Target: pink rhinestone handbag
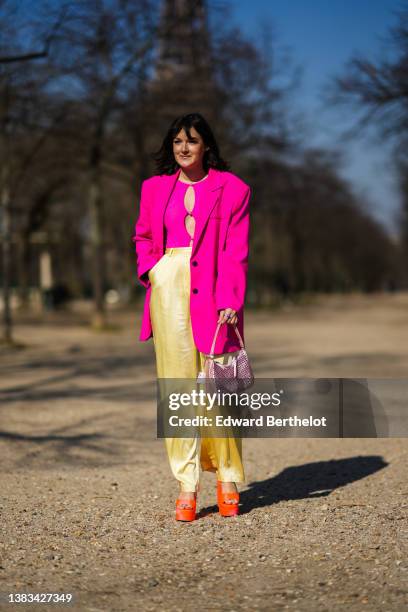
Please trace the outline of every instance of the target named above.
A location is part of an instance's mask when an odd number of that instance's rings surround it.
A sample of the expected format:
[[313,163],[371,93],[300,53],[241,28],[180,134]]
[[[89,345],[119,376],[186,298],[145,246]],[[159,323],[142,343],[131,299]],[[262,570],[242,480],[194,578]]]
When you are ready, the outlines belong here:
[[254,382],[254,377],[247,353],[241,336],[236,326],[233,326],[239,341],[240,349],[238,353],[232,357],[230,363],[223,365],[213,359],[218,356],[213,353],[217,337],[221,324],[219,323],[215,332],[210,352],[205,358],[204,371],[200,373],[199,378],[203,379],[205,377],[207,384],[207,388],[228,392],[234,392],[243,390],[252,386]]

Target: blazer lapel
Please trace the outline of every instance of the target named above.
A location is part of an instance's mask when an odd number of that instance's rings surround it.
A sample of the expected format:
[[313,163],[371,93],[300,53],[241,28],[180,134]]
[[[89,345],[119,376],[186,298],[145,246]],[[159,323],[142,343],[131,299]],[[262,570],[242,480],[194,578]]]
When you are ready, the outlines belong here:
[[[208,177],[204,182],[205,186],[202,190],[196,218],[195,230],[192,247],[192,256],[195,251],[199,240],[210,214],[218,200],[220,193],[220,189],[225,182],[224,173],[209,167]],[[164,254],[164,215],[167,204],[181,172],[180,167],[173,175],[161,175],[161,184],[157,196],[154,214],[157,231],[157,239],[159,254]]]
[[204,187],[202,190],[197,212],[195,228],[192,247],[192,256],[194,254],[203,231],[207,222],[208,218],[212,211],[220,196],[221,192],[220,188],[222,187],[225,181],[223,177],[223,173],[212,168],[209,168],[208,177],[204,182]]

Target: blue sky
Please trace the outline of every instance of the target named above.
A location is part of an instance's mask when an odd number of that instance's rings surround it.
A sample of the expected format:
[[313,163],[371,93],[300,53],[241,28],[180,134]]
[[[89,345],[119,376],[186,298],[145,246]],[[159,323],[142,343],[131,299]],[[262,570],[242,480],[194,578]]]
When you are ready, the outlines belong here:
[[[234,20],[248,36],[255,37],[259,34],[259,24],[268,20],[273,27],[279,46],[290,48],[294,63],[303,66],[303,75],[298,104],[299,111],[305,112],[311,131],[311,145],[337,146],[341,128],[350,125],[350,110],[336,108],[323,110],[322,92],[329,78],[340,73],[348,59],[356,52],[374,61],[386,52],[384,40],[390,27],[396,24],[394,12],[403,5],[402,1],[386,0],[274,0],[231,0],[232,14]],[[352,182],[355,192],[363,194],[369,201],[371,212],[391,230],[396,229],[395,214],[399,205],[399,197],[392,166],[392,152],[386,142],[380,145],[367,135],[347,144],[346,164],[342,174]]]

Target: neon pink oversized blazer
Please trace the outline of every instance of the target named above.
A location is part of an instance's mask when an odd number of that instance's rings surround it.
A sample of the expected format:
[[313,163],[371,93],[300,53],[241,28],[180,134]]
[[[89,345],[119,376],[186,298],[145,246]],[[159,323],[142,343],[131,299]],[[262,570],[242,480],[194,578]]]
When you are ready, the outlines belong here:
[[[197,217],[190,261],[191,290],[190,295],[190,313],[193,336],[196,347],[201,353],[209,353],[217,325],[218,310],[232,308],[237,311],[239,332],[244,340],[243,314],[247,277],[249,230],[249,211],[250,187],[233,173],[209,168],[208,176],[204,182]],[[180,173],[180,167],[173,175],[154,175],[142,183],[139,215],[132,238],[136,248],[137,274],[140,282],[147,288],[139,340],[146,342],[153,334],[150,317],[150,301],[151,287],[147,272],[164,256],[164,211]],[[220,327],[214,352],[218,354],[239,350],[239,345],[235,332],[230,324],[224,324]]]

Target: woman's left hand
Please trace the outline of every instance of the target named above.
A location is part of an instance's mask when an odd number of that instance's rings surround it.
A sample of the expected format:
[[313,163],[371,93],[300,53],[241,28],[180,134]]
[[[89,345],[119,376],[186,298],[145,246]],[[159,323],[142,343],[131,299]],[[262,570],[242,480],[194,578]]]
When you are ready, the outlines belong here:
[[226,322],[233,325],[237,324],[238,320],[236,313],[236,311],[230,308],[225,308],[227,309],[221,310],[219,312],[219,318],[216,324],[220,323],[224,323]]

